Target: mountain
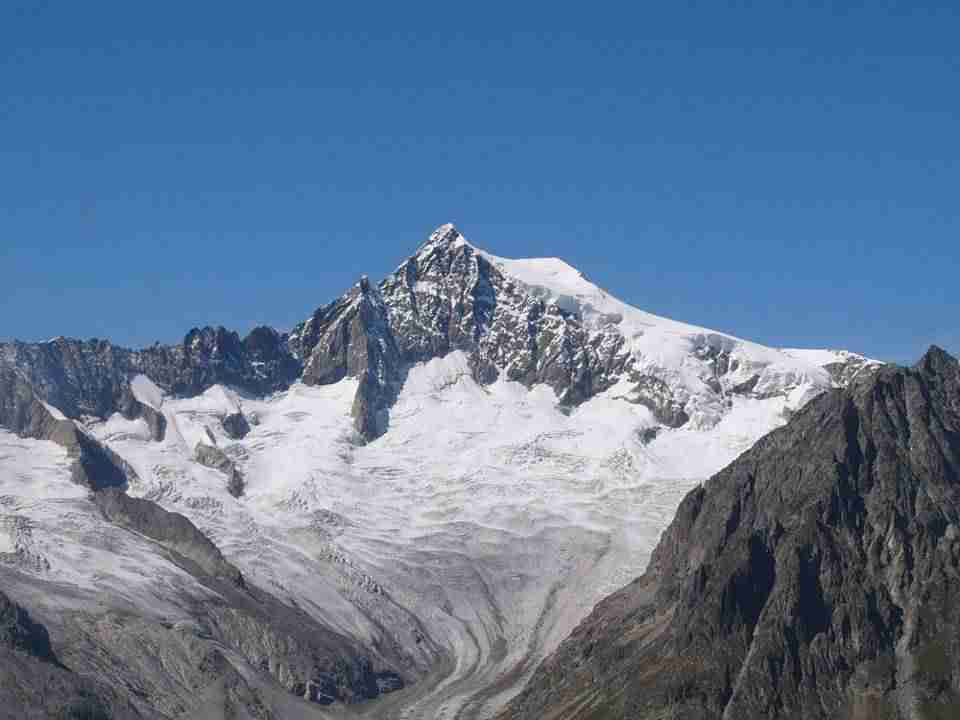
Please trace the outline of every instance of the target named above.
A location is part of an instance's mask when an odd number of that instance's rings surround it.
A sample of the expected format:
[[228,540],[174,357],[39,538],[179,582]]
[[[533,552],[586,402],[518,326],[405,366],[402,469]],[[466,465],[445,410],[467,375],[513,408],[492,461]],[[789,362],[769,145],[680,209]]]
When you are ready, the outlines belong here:
[[499,717],[520,720],[631,718],[737,719],[768,718],[927,720],[960,717],[960,614],[955,598],[960,590],[960,364],[940,349],[932,348],[914,368],[887,367],[843,390],[834,390],[811,402],[784,427],[769,434],[725,469],[686,495],[642,577],[601,602],[537,671],[529,685]]
[[105,717],[325,717],[482,718],[502,706],[599,600],[640,574],[682,495],[827,390],[862,382],[881,366],[854,353],[773,348],[655,316],[619,302],[558,259],[508,260],[475,248],[447,224],[380,283],[361,281],[288,332],[260,326],[244,338],[223,328],[192,329],[180,344],[129,350],[99,339],[0,344],[0,592],[47,635],[58,669],[13,647],[28,668],[12,691],[0,683],[0,715],[30,693],[48,696],[52,713],[90,706]]

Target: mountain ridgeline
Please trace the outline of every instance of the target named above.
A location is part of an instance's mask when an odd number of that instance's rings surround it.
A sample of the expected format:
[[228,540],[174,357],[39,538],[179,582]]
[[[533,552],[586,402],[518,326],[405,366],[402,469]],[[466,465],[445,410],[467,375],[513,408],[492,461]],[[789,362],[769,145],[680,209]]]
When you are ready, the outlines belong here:
[[545,660],[524,690],[499,717],[503,720],[606,720],[610,719],[745,720],[781,718],[812,720],[943,720],[960,717],[960,435],[960,365],[948,354],[933,347],[914,368],[885,367],[871,376],[813,400],[785,426],[765,436],[735,462],[687,495],[660,541],[643,576],[599,604],[552,656]]
[[[142,373],[171,395],[191,398],[218,383],[260,396],[285,389],[298,379],[308,385],[333,384],[348,376],[359,381],[352,411],[360,440],[374,439],[387,429],[390,409],[410,365],[461,350],[468,354],[473,378],[482,385],[495,381],[501,375],[529,386],[544,384],[554,389],[561,404],[573,407],[624,380],[630,385],[629,401],[646,406],[665,427],[679,427],[690,421],[689,392],[676,387],[665,368],[642,365],[630,350],[615,313],[587,321],[579,312],[535,291],[506,274],[490,257],[471,246],[451,224],[438,228],[422,247],[376,287],[364,278],[342,297],[318,309],[289,333],[258,326],[244,338],[221,327],[190,330],[181,344],[130,350],[99,339],[84,341],[59,338],[43,343],[0,343],[0,362],[16,369],[42,399],[70,417],[151,414],[130,392],[130,379]],[[736,396],[764,397],[759,374],[745,374],[737,381],[738,360],[732,357],[730,338],[705,332],[693,349],[696,358],[710,368],[697,390],[719,405]],[[825,369],[843,384],[870,363],[860,356],[850,354]]]

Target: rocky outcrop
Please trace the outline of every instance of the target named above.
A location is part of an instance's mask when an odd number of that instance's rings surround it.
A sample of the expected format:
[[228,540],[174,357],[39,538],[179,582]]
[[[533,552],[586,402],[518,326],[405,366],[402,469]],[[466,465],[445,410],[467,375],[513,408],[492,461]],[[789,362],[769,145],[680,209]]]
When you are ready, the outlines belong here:
[[7,595],[0,591],[0,647],[26,653],[40,660],[53,663],[57,662],[51,646],[48,632],[42,624],[34,622],[27,611],[19,605],[11,601]]
[[198,443],[195,449],[195,459],[201,464],[223,473],[227,478],[227,490],[235,497],[242,497],[245,487],[245,483],[242,474],[233,461],[223,451],[216,447],[203,443]]
[[542,719],[682,718],[692,720],[747,720],[767,718],[919,720],[960,716],[960,501],[960,365],[943,351],[933,347],[914,368],[883,367],[865,375],[847,390],[835,390],[811,402],[791,420],[685,498],[642,577],[600,603],[551,657],[544,661],[527,687],[500,716],[503,720]]
[[127,420],[143,419],[147,426],[152,440],[159,442],[164,440],[166,433],[166,420],[162,412],[138,400],[134,395],[131,389],[127,387],[123,391],[120,398],[118,410]]
[[352,642],[318,626],[309,616],[276,600],[264,593],[253,590],[253,602],[237,602],[229,607],[213,607],[205,614],[210,632],[236,651],[253,667],[265,668],[276,681],[289,692],[310,702],[327,705],[337,702],[349,704],[369,700],[405,686],[403,679],[390,669],[377,665]]
[[634,385],[629,395],[624,397],[627,401],[642,405],[649,409],[658,423],[671,428],[681,427],[689,421],[689,417],[685,411],[682,404],[675,398],[672,390],[666,382],[654,376],[637,374],[632,374],[630,378]]
[[71,468],[72,480],[93,490],[111,487],[124,487],[135,474],[125,462],[109,449],[83,431],[74,421],[63,418],[37,398],[33,388],[23,379],[18,371],[0,366],[0,426],[23,437],[52,441],[66,448],[69,456],[73,461]]
[[824,366],[839,387],[845,387],[866,375],[874,373],[881,368],[882,364],[854,353],[846,351],[836,351],[838,358],[836,362],[829,363]]
[[67,420],[58,422],[57,432],[49,438],[68,448],[68,456],[72,458],[71,475],[73,481],[95,491],[111,488],[125,488],[130,480],[135,477],[135,472],[126,462],[110,449],[87,434],[72,421]]
[[251,428],[248,420],[242,412],[239,411],[225,415],[221,420],[221,426],[228,437],[234,440],[243,439],[249,433]]
[[378,291],[364,277],[351,291],[336,301],[317,310],[309,320],[297,327],[291,335],[291,348],[304,360],[303,383],[310,385],[323,385],[335,383],[348,376],[360,380],[353,408],[354,425],[363,438],[370,439],[382,433],[386,427],[385,411],[394,398],[403,370],[394,337],[389,328],[386,307]]
[[203,572],[215,578],[224,578],[239,586],[244,586],[244,580],[239,570],[225,559],[220,551],[189,519],[178,513],[169,512],[150,500],[131,497],[122,490],[113,488],[94,494],[94,501],[106,519],[110,522],[137,532],[157,542],[193,564]]

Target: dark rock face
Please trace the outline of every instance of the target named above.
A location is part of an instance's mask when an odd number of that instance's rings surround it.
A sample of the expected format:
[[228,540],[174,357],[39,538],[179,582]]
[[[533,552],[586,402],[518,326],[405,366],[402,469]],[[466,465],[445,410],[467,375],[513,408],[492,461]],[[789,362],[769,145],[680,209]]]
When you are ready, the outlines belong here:
[[291,346],[299,356],[306,359],[302,379],[307,385],[322,385],[335,383],[348,376],[358,378],[360,382],[353,406],[354,424],[361,436],[370,439],[382,433],[385,428],[384,413],[393,400],[402,376],[400,357],[388,324],[387,310],[378,291],[364,278],[347,294],[333,303],[317,310],[310,319],[296,328],[291,336]]
[[106,417],[117,408],[129,375],[133,369],[133,353],[103,340],[80,341],[58,338],[45,343],[26,343],[14,342],[0,347],[0,354],[9,366],[16,368],[41,399],[53,405],[69,417],[77,418],[85,414]]
[[0,590],[0,647],[6,648],[27,653],[38,659],[48,662],[57,662],[51,646],[48,632],[44,626],[33,621],[27,611],[12,601]]
[[442,226],[418,252],[381,283],[380,290],[389,311],[390,328],[404,361],[409,363],[440,356],[457,349],[468,353],[475,378],[482,383],[493,382],[501,372],[527,385],[546,383],[556,390],[564,404],[574,405],[611,386],[629,362],[622,336],[614,332],[591,336],[577,317],[521,288],[467,243],[453,226]]
[[80,341],[60,338],[44,343],[0,343],[0,366],[15,368],[40,399],[56,407],[68,417],[76,419],[86,415],[104,418],[118,411],[131,418],[144,416],[155,438],[162,439],[164,428],[163,417],[134,399],[130,390],[130,381],[136,374],[144,374],[166,391],[174,395],[193,396],[216,384],[228,385],[259,395],[286,389],[300,375],[301,365],[288,349],[286,336],[266,327],[255,328],[243,341],[236,333],[222,328],[206,327],[189,331],[181,344],[172,346],[157,345],[141,350],[121,348],[103,340]]
[[214,577],[225,578],[240,586],[244,584],[243,577],[237,568],[225,560],[219,549],[187,518],[177,513],[169,512],[150,500],[131,497],[121,490],[112,488],[98,492],[94,496],[94,501],[106,519],[115,524],[133,530],[154,540],[195,564],[204,572]]
[[386,430],[387,414],[409,365],[460,350],[466,352],[476,381],[486,384],[495,381],[501,372],[529,386],[545,382],[557,391],[563,404],[574,405],[611,386],[631,363],[621,335],[615,332],[590,334],[575,316],[519,287],[465,241],[453,226],[442,226],[419,251],[374,289],[365,278],[342,298],[322,308],[290,334],[290,351],[304,362],[303,381],[308,384],[330,384],[349,376],[360,380],[353,408],[355,426],[363,438],[372,439]]
[[59,421],[59,432],[51,439],[67,447],[69,456],[74,459],[71,471],[73,481],[95,491],[110,488],[125,488],[131,478],[135,477],[135,473],[129,465],[111,450],[78,428],[72,420]]
[[221,425],[224,431],[230,439],[238,440],[244,438],[250,431],[250,425],[247,419],[242,412],[229,413],[221,419]]
[[67,449],[69,457],[73,460],[71,471],[73,481],[94,490],[110,487],[125,487],[129,479],[135,475],[132,469],[112,451],[88,435],[71,420],[58,418],[38,399],[32,387],[23,379],[18,371],[0,366],[0,426],[23,437],[53,441]]
[[263,394],[288,387],[299,373],[299,365],[286,351],[283,336],[268,328],[257,328],[242,342],[238,334],[220,327],[206,328],[188,331],[182,345],[174,347],[175,363],[169,363],[160,352],[158,357],[149,355],[150,351],[143,351],[149,364],[158,364],[154,372],[144,372],[153,380],[176,395],[195,395],[217,383],[232,386],[257,394]]
[[914,369],[886,367],[866,375],[847,390],[835,390],[811,402],[791,420],[685,498],[641,578],[603,601],[542,666],[500,717],[514,719],[679,718],[689,720],[784,718],[862,720],[960,717],[960,429],[960,367],[955,359],[933,347]]
[[689,418],[682,406],[674,397],[669,385],[662,380],[653,376],[632,374],[631,379],[635,384],[633,393],[624,399],[647,407],[659,423],[667,427],[676,428],[680,427],[687,423]]
[[195,449],[195,458],[200,464],[217,470],[227,476],[227,490],[235,497],[242,497],[245,487],[244,478],[235,464],[223,451],[216,447],[199,442]]
[[204,613],[211,633],[236,651],[252,666],[266,669],[275,680],[289,692],[311,702],[327,705],[336,702],[357,703],[403,687],[403,678],[388,669],[378,667],[352,642],[319,626],[307,615],[278,601],[254,588],[248,598],[238,598],[233,594],[228,596],[230,606],[213,606]]
[[119,720],[156,716],[152,714],[142,715],[110,688],[92,679],[73,672],[60,663],[53,651],[46,627],[32,619],[29,612],[0,590],[0,717],[4,720],[39,720],[49,718],[63,718],[67,720]]
[[136,399],[132,392],[129,388],[125,388],[121,395],[118,410],[126,419],[131,420],[142,418],[147,424],[151,438],[155,441],[160,442],[164,440],[166,432],[166,419],[162,413]]

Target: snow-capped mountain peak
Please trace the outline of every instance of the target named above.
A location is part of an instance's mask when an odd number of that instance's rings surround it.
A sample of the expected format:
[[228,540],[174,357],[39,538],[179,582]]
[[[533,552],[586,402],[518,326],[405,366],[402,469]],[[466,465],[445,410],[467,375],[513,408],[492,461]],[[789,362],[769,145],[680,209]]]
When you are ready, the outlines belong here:
[[[0,344],[0,540],[0,572],[19,599],[43,598],[30,606],[58,638],[97,638],[88,645],[63,645],[66,666],[97,669],[116,687],[149,687],[131,703],[162,702],[190,714],[206,701],[171,668],[222,667],[204,654],[223,648],[251,684],[243,692],[285,717],[314,715],[287,713],[272,682],[308,701],[331,703],[363,699],[422,680],[381,716],[415,718],[489,718],[600,597],[636,577],[683,493],[737,456],[816,394],[865,374],[877,364],[851,352],[776,349],[651,314],[623,303],[558,258],[512,260],[492,255],[467,241],[453,225],[444,225],[379,284],[363,277],[343,295],[318,308],[288,334],[260,326],[244,337],[223,328],[193,328],[178,345],[129,350],[102,340]],[[147,643],[128,642],[108,618],[133,608]],[[340,718],[334,703],[318,717]],[[92,500],[70,480],[86,480]]]

